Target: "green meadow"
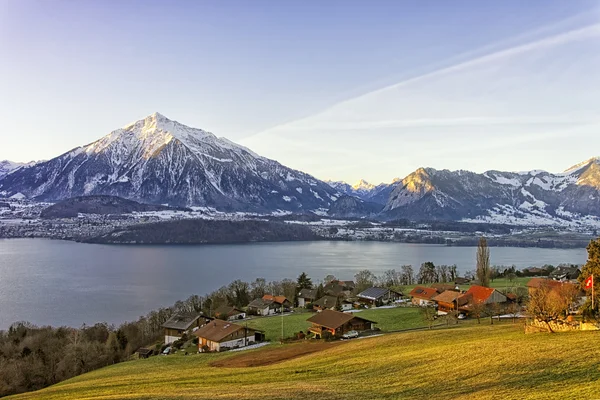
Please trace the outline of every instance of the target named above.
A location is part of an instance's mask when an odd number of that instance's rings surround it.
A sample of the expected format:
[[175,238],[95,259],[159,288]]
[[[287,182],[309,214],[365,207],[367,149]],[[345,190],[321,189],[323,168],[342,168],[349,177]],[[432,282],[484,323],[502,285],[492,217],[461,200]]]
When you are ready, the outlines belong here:
[[[457,327],[396,333],[376,337],[346,341],[306,355],[289,359],[289,354],[312,344],[306,343],[287,345],[272,344],[257,350],[216,354],[198,354],[187,356],[157,356],[144,360],[126,362],[85,374],[40,391],[15,396],[11,399],[238,399],[310,399],[315,398],[348,399],[535,399],[598,398],[600,391],[600,332],[578,332],[555,334],[524,334],[522,324],[502,323],[463,324]],[[271,364],[253,367],[210,366],[216,361],[223,366],[245,357],[258,359],[262,357],[274,360]],[[278,352],[283,355],[277,360]]]

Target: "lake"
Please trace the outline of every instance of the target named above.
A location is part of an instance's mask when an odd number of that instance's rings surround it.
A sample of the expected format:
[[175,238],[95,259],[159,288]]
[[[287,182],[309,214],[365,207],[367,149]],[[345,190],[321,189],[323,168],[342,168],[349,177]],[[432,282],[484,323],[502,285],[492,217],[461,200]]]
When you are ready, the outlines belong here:
[[[84,244],[74,242],[39,239],[1,239],[0,244],[0,329],[6,329],[13,322],[23,320],[38,324],[79,326],[104,321],[117,324],[137,318],[158,307],[168,306],[193,294],[203,295],[236,279],[251,281],[260,276],[268,280],[294,279],[304,270],[315,282],[330,274],[342,279],[352,279],[357,270],[368,269],[377,275],[386,270],[410,263],[417,272],[421,263],[431,261],[437,264],[457,264],[460,273],[474,269],[476,247],[449,247],[437,245],[373,242],[303,242],[184,246],[174,245],[140,246]],[[587,256],[586,249],[552,249],[495,247],[490,249],[492,265],[516,265],[521,268],[535,265],[567,263],[585,263]]]

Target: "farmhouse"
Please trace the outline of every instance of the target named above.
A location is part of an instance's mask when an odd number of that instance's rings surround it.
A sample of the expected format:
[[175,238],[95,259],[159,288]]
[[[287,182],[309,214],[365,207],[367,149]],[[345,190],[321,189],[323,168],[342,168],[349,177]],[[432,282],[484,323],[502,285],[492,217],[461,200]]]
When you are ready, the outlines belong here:
[[171,343],[181,338],[183,334],[195,330],[204,325],[212,319],[210,318],[198,313],[176,313],[161,326],[165,329],[165,344]]
[[338,337],[342,336],[345,333],[354,330],[359,332],[372,329],[375,322],[355,315],[351,313],[347,313],[329,310],[324,310],[321,312],[317,313],[308,319],[307,321],[312,323],[312,325],[309,329],[310,332],[314,333],[316,338],[321,338],[327,332],[332,335]]
[[215,310],[215,317],[222,320],[233,321],[246,318],[246,313],[238,308],[231,306],[221,306]]
[[325,294],[333,296],[344,296],[349,297],[352,293],[355,287],[355,283],[352,281],[347,281],[333,280],[328,283],[324,286],[324,290]]
[[289,311],[292,307],[293,306],[291,301],[289,300],[284,296],[276,296],[269,294],[265,294],[262,298],[263,300],[268,301],[272,301],[276,304],[275,305],[279,307],[279,313],[283,307],[283,312]]
[[194,335],[198,337],[198,352],[214,351],[218,352],[223,350],[237,348],[247,346],[261,340],[262,336],[261,332],[251,328],[221,320],[214,320],[195,331]]
[[476,285],[472,285],[468,290],[457,299],[459,306],[459,310],[467,312],[471,311],[473,303],[482,304],[488,306],[494,304],[502,304],[507,302],[507,297],[495,289]]
[[247,307],[247,310],[249,314],[255,315],[259,315],[263,316],[272,315],[280,311],[280,306],[272,300],[264,300],[261,298],[253,300]]
[[361,302],[371,305],[381,305],[390,303],[395,301],[401,298],[402,294],[393,290],[386,288],[372,287],[360,293],[357,296]]
[[408,294],[411,296],[411,300],[413,304],[421,306],[432,305],[434,304],[432,298],[439,294],[435,288],[429,288],[421,286],[417,286]]
[[301,289],[297,296],[298,304],[299,307],[305,307],[307,303],[311,303],[315,301],[317,297],[317,290],[315,289]]
[[447,290],[437,295],[431,299],[438,305],[438,313],[446,313],[451,312],[457,308],[458,303],[458,299],[461,295],[460,291],[451,290]]
[[339,303],[342,311],[347,311],[353,309],[353,303],[347,300],[342,297],[338,297],[326,295],[321,298],[313,302],[313,309],[318,311],[327,309],[331,310],[335,310]]

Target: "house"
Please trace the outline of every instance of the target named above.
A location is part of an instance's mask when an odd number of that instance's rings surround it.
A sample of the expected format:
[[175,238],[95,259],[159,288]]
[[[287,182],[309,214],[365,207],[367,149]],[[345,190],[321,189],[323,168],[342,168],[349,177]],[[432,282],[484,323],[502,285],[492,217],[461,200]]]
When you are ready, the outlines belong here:
[[298,304],[299,307],[305,307],[307,303],[311,303],[315,301],[317,297],[317,289],[301,289],[297,296]]
[[441,293],[447,290],[456,290],[456,286],[455,284],[447,283],[434,283],[429,286],[437,290],[438,293]]
[[225,350],[247,346],[261,340],[262,336],[261,332],[248,327],[226,321],[215,319],[194,332],[194,335],[198,337],[198,352],[217,352]]
[[347,300],[342,297],[338,297],[326,295],[321,298],[313,302],[313,310],[319,311],[327,309],[331,310],[335,310],[338,305],[340,306],[342,311],[347,311],[353,309],[353,303]]
[[508,301],[507,297],[496,289],[476,285],[472,285],[468,290],[457,299],[460,311],[470,312],[474,303],[481,304],[488,306],[495,304],[504,304]]
[[216,318],[229,321],[233,321],[246,318],[246,312],[243,311],[233,306],[222,306],[217,308],[214,313]]
[[262,298],[263,300],[268,301],[273,301],[279,308],[278,312],[284,311],[285,312],[290,311],[293,305],[291,301],[289,300],[284,296],[276,296],[269,294],[265,294]]
[[551,279],[543,278],[536,278],[538,277],[529,279],[526,285],[528,289],[529,294],[538,289],[542,287],[548,287],[553,290],[560,290],[566,288],[580,295],[583,293],[579,293],[580,289],[577,285],[570,282],[564,282]]
[[324,290],[325,294],[338,297],[338,296],[342,296],[349,297],[352,293],[355,288],[355,283],[352,281],[348,281],[332,280],[324,286]]
[[260,316],[272,315],[280,311],[281,307],[272,300],[263,300],[262,298],[258,298],[249,303],[247,307],[247,313],[254,315],[262,315]]
[[184,333],[188,333],[195,330],[204,325],[212,319],[199,313],[174,313],[162,326],[165,330],[165,344],[169,344],[181,338]]
[[409,294],[411,297],[411,302],[415,305],[421,306],[434,305],[432,298],[439,294],[435,288],[431,288],[420,286],[416,286]]
[[314,333],[316,338],[322,338],[325,332],[329,332],[332,336],[339,337],[345,333],[353,330],[359,332],[373,329],[375,322],[355,315],[352,313],[347,313],[330,310],[324,310],[318,313],[306,320],[312,324],[308,331]]
[[463,277],[456,277],[454,281],[454,282],[456,285],[460,285],[469,284],[470,283],[470,279]]
[[390,303],[396,301],[402,297],[402,293],[386,288],[375,287],[371,287],[358,294],[357,298],[358,297],[361,302],[366,303],[370,305],[381,305]]
[[565,266],[567,265],[561,265],[554,270],[550,273],[549,277],[556,280],[566,281],[571,280],[577,280],[580,274],[581,274],[581,270],[575,265]]
[[445,291],[433,297],[432,299],[438,306],[438,313],[448,313],[453,311],[457,309],[458,305],[458,298],[462,295],[460,291],[452,290],[445,290]]

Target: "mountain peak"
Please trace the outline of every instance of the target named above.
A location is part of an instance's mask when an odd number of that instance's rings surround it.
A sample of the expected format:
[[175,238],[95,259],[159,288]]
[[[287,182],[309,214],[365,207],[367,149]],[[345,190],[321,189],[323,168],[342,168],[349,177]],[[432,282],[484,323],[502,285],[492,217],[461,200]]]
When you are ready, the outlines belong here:
[[363,179],[362,179],[352,186],[353,189],[358,190],[370,190],[374,188],[376,186],[368,182]]
[[583,168],[594,164],[599,165],[600,165],[600,156],[595,156],[571,167],[564,171],[564,173],[572,173],[577,171]]

